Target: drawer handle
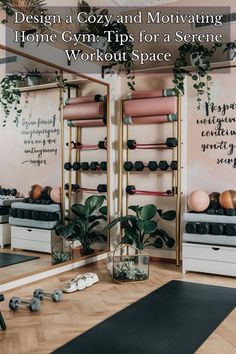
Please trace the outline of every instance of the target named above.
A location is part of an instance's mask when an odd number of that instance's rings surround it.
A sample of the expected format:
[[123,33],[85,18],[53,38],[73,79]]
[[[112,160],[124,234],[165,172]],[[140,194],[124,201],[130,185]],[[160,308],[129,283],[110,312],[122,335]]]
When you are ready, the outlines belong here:
[[216,251],[220,250],[220,248],[214,247],[212,247],[212,250]]
[[28,232],[32,232],[32,229],[27,229]]

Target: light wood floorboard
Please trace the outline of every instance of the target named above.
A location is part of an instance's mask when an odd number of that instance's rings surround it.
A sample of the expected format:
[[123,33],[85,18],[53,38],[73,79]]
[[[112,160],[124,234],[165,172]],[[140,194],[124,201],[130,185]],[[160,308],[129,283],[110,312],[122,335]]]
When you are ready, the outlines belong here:
[[[181,270],[172,264],[164,263],[151,263],[150,278],[146,281],[123,285],[119,285],[111,280],[106,271],[106,263],[102,261],[79,269],[61,274],[5,293],[6,301],[0,304],[8,328],[6,332],[0,332],[0,354],[47,354],[74,338],[95,325],[171,280],[176,279],[223,286],[236,287],[236,282],[234,278],[193,273],[181,274]],[[27,298],[31,297],[34,289],[40,287],[49,290],[61,287],[68,280],[77,275],[78,272],[97,272],[100,278],[99,283],[83,291],[70,294],[65,294],[62,302],[56,303],[45,301],[41,311],[37,313],[30,313],[24,310],[14,314],[8,310],[8,302],[11,296],[16,295]],[[235,309],[199,349],[197,354],[236,354],[236,311]]]

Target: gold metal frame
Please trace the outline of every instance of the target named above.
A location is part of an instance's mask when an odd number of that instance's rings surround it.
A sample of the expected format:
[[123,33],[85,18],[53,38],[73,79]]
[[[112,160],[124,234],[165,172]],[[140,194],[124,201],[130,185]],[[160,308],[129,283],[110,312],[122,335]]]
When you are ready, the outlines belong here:
[[[182,169],[181,158],[182,143],[181,130],[182,119],[181,112],[181,97],[179,96],[177,97],[178,103],[177,122],[172,122],[173,130],[173,136],[176,136],[178,140],[177,153],[173,148],[172,156],[172,160],[177,159],[177,165],[178,163],[177,171],[173,171],[172,176],[172,187],[177,187],[177,190],[175,198],[176,200],[176,260],[176,266],[180,266],[180,261],[181,239],[180,235],[181,229],[181,173]],[[123,184],[124,180],[123,164],[124,160],[124,153],[126,156],[126,160],[129,161],[129,150],[124,148],[125,144],[125,140],[128,140],[129,136],[129,125],[125,125],[124,129],[123,116],[123,103],[128,99],[122,99],[122,108],[118,124],[119,134],[119,189],[118,193],[119,199],[118,203],[120,207],[119,215],[122,216],[124,215],[124,206],[123,202],[124,192],[124,188]],[[126,200],[125,207],[126,215],[128,211],[128,201],[129,197],[127,193],[125,195]],[[129,172],[125,172],[126,185],[128,185],[129,179]]]

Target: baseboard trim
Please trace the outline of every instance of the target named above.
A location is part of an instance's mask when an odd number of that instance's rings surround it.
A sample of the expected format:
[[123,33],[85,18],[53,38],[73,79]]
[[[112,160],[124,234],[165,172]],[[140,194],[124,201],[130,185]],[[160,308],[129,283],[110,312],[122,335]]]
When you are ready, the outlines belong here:
[[28,284],[35,282],[39,280],[43,279],[62,273],[81,267],[85,265],[93,263],[104,259],[108,256],[106,252],[89,258],[84,259],[62,266],[35,274],[33,275],[27,276],[23,278],[11,281],[8,282],[0,285],[0,293],[19,287]]

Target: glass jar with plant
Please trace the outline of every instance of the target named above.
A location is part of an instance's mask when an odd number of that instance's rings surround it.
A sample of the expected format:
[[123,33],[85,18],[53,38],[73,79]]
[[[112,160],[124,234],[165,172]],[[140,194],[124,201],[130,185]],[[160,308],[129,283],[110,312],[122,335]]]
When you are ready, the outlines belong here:
[[[90,246],[99,240],[106,240],[106,235],[101,233],[101,224],[102,220],[107,221],[107,207],[102,206],[106,198],[105,196],[93,195],[86,199],[84,204],[76,204],[72,205],[71,210],[74,215],[72,219],[68,220],[65,225],[60,225],[56,228],[56,232],[58,236],[62,236],[69,241],[73,241],[77,240],[81,243],[82,247],[80,251],[82,256],[89,255],[94,253],[94,250]],[[99,228],[99,224],[100,226],[100,231]]]
[[120,223],[123,230],[124,230],[124,234],[120,242],[123,243],[132,245],[138,249],[142,250],[147,247],[152,246],[158,248],[162,248],[165,244],[168,248],[172,248],[175,244],[175,240],[169,236],[167,232],[161,228],[159,224],[161,219],[164,220],[171,221],[176,218],[176,212],[173,210],[171,210],[164,212],[156,207],[154,204],[148,204],[143,206],[133,205],[128,207],[128,209],[133,211],[133,214],[116,218],[105,228],[110,229],[118,223]]
[[11,113],[14,113],[14,123],[18,124],[20,116],[22,112],[22,110],[19,106],[20,104],[21,92],[16,86],[16,84],[15,77],[10,75],[10,76],[7,75],[1,80],[0,85],[0,105],[1,105],[4,112],[3,125],[4,128],[6,126],[7,120]]
[[175,85],[175,90],[177,94],[184,95],[184,80],[186,73],[185,67],[190,64],[195,67],[195,74],[190,74],[194,82],[192,87],[196,90],[197,96],[197,109],[200,109],[203,96],[206,94],[208,103],[211,103],[211,92],[210,86],[212,78],[210,74],[211,68],[210,59],[213,55],[217,49],[223,45],[222,43],[216,43],[211,47],[209,48],[197,42],[195,43],[185,43],[179,47],[179,57],[175,61],[173,71],[174,77],[173,82]]
[[[99,23],[99,21],[95,21],[94,23],[87,22],[86,27],[80,30],[80,32],[92,34],[96,36],[100,36],[100,42],[102,51],[109,51],[113,53],[126,53],[126,61],[121,54],[119,61],[115,62],[110,62],[111,65],[117,65],[117,63],[124,67],[126,71],[127,80],[127,84],[130,90],[135,90],[135,86],[134,65],[132,57],[133,45],[132,41],[127,41],[122,44],[117,40],[117,36],[121,34],[125,35],[126,34],[129,39],[129,33],[127,27],[123,23],[119,23],[114,20],[107,25],[104,23]],[[90,15],[92,15],[97,18],[102,15],[106,15],[109,16],[109,13],[107,9],[102,9],[95,7],[91,7],[86,1],[82,0],[78,6],[78,10],[82,13],[82,17],[85,22]],[[110,38],[108,43],[108,31],[110,31]]]

